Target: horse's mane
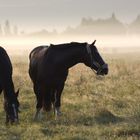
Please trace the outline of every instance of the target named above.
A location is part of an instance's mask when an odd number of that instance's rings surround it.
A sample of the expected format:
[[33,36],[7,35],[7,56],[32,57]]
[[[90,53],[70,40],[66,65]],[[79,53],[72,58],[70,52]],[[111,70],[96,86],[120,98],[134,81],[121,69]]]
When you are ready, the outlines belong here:
[[50,47],[56,49],[66,49],[76,46],[74,47],[79,47],[85,45],[86,43],[72,42],[70,43],[59,44],[53,45],[55,44],[50,44]]

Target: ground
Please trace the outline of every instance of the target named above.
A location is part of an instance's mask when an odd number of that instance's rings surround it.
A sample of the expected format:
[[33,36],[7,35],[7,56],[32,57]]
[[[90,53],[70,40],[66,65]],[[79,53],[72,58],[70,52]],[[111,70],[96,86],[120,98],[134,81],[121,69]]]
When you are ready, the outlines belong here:
[[5,126],[5,113],[3,109],[3,95],[0,96],[0,140],[28,140],[26,139],[35,140],[109,140],[125,140],[140,139],[140,61],[140,57],[139,52],[118,53],[112,52],[114,53],[107,52],[102,55],[106,61],[109,65],[109,72],[108,76],[104,77],[97,77],[89,68],[82,64],[77,65],[69,70],[70,72],[64,88],[62,99],[62,109],[63,115],[55,121],[53,113],[48,115],[47,113],[43,113],[42,119],[37,122],[33,122],[33,118],[35,111],[35,106],[36,102],[32,87],[32,83],[28,75],[28,53],[24,53],[19,55],[10,55],[14,69],[13,78],[15,85],[15,89],[20,88],[20,93],[19,97],[21,113],[19,114],[20,120],[20,124],[11,126]]

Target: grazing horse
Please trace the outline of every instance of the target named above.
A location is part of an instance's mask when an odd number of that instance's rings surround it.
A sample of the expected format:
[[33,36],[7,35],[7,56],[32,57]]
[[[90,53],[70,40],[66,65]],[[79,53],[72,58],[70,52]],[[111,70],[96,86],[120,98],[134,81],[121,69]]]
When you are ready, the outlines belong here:
[[3,90],[4,96],[4,107],[6,114],[6,124],[11,123],[18,122],[18,111],[19,103],[17,98],[18,94],[19,91],[15,92],[14,86],[12,78],[12,65],[10,59],[5,50],[1,47],[0,48],[0,95]]
[[45,109],[46,111],[50,111],[53,105],[54,111],[56,115],[57,116],[61,115],[60,107],[61,105],[61,96],[68,73],[69,68],[77,64],[78,63],[84,63],[84,64],[92,69],[94,69],[97,75],[104,75],[108,73],[108,66],[104,61],[100,55],[95,45],[96,39],[92,44],[84,43],[80,43],[74,42],[66,44],[53,45],[47,46],[40,46],[32,50],[29,57],[30,61],[29,68],[29,74],[32,81],[34,90],[37,100],[35,119],[37,119],[41,108]]

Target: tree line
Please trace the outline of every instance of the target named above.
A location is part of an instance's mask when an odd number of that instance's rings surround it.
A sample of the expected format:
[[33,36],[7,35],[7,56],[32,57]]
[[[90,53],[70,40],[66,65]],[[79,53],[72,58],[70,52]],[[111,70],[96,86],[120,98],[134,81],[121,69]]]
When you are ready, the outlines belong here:
[[10,24],[9,20],[7,20],[5,21],[3,27],[0,23],[0,36],[17,36],[19,34],[17,25],[14,25],[14,26]]
[[[118,20],[115,14],[113,12],[112,16],[106,19],[100,19],[86,18],[82,18],[80,24],[75,27],[68,26],[65,30],[60,33],[59,34],[62,35],[83,35],[81,34],[88,35],[105,35],[109,34],[113,35],[120,34],[126,35],[124,34],[140,34],[140,15],[138,15],[136,19],[131,23],[129,24],[125,24]],[[6,20],[2,26],[0,23],[0,36],[17,36],[22,35],[27,36],[38,37],[38,36],[42,37],[47,36],[51,36],[58,35],[57,30],[54,30],[51,32],[46,29],[40,29],[40,31],[35,31],[31,33],[25,34],[24,31],[20,32],[17,25],[11,25],[10,21],[8,20]]]

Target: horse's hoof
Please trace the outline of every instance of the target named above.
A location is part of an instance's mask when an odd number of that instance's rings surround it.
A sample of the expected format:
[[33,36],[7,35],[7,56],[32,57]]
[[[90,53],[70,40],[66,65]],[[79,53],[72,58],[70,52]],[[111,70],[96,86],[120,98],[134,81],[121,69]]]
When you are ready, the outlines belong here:
[[55,115],[55,120],[57,120],[61,118],[62,114],[62,112],[57,112]]
[[58,111],[60,112],[58,112],[55,114],[59,117],[60,116],[62,116],[62,112]]

